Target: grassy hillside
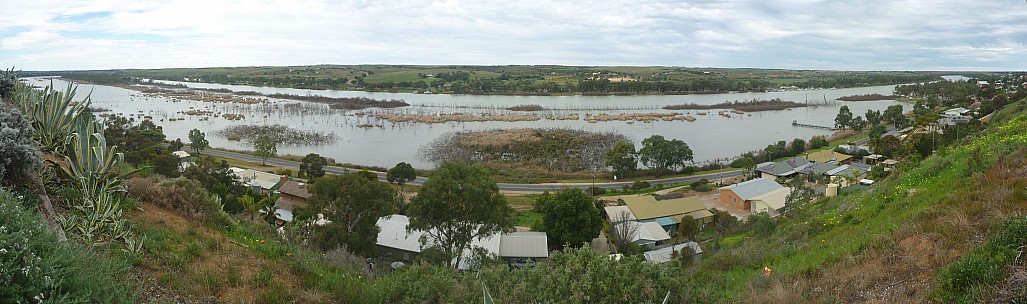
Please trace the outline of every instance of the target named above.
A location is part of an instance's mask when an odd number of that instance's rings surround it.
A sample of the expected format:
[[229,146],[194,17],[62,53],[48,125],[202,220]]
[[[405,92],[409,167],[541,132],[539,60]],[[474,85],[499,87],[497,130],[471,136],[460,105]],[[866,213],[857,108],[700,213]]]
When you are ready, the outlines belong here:
[[[696,300],[709,301],[720,299],[753,302],[827,301],[840,303],[870,301],[884,302],[911,301],[984,301],[994,296],[988,287],[1000,283],[1011,263],[1009,245],[1018,243],[1026,246],[1024,236],[1010,240],[1006,231],[1023,231],[1023,211],[1027,206],[1026,176],[1027,119],[1023,100],[1006,108],[986,132],[953,147],[940,149],[934,156],[922,161],[908,161],[898,173],[863,192],[821,200],[795,209],[768,231],[749,231],[708,244],[712,253],[698,268],[688,274]],[[773,275],[769,278],[759,275],[764,266],[773,269]],[[980,274],[978,268],[987,266],[989,274]]]

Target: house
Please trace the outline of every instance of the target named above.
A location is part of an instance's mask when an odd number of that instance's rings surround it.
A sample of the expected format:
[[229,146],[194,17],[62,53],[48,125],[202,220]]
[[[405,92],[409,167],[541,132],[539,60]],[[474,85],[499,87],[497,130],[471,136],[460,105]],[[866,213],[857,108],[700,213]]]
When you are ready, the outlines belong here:
[[620,200],[628,209],[635,221],[642,222],[657,222],[665,231],[673,231],[677,229],[678,223],[686,216],[690,216],[702,226],[713,221],[713,213],[706,209],[705,204],[698,196],[681,197],[658,200],[654,197],[650,195],[640,195],[636,196],[622,197]]
[[697,262],[701,261],[702,251],[699,244],[693,241],[674,245],[654,250],[648,251],[643,254],[646,261],[657,264],[664,264],[673,260],[673,252],[679,252],[685,248],[691,248],[695,254],[693,256],[693,262]]
[[171,153],[174,156],[179,159],[178,169],[181,174],[185,169],[191,166],[191,155],[185,151],[178,150],[180,151],[175,151]]
[[870,166],[859,164],[850,164],[841,166],[824,174],[830,177],[830,183],[838,184],[842,187],[850,186],[855,184],[855,182],[849,182],[850,179],[858,180],[867,174],[870,170]]
[[775,217],[780,214],[780,213],[786,204],[788,195],[794,190],[788,187],[782,187],[756,196],[751,198],[751,207],[750,209],[752,214],[764,213],[768,213],[770,216]]
[[280,196],[276,204],[277,207],[286,209],[293,210],[297,207],[307,207],[307,201],[311,195],[309,191],[309,184],[298,181],[288,180],[278,189]]
[[623,229],[628,229],[626,231],[634,232],[629,236],[630,242],[645,247],[654,248],[662,244],[666,241],[671,239],[670,235],[656,222],[647,222],[627,221],[616,224],[612,227],[613,233],[616,234]]
[[[871,151],[871,149],[869,146],[861,145],[840,145],[837,147],[841,149],[846,153],[852,155],[853,155],[859,152],[860,150]],[[884,137],[884,135],[881,136]]]
[[751,210],[752,199],[784,187],[770,178],[760,178],[744,182],[727,186],[720,189],[720,197],[721,201],[741,210]]
[[843,164],[847,164],[851,162],[852,156],[836,152],[832,150],[821,150],[823,151],[814,152],[805,154],[805,159],[818,163],[825,163],[838,165]]
[[942,113],[942,116],[948,118],[959,118],[963,116],[964,116],[972,110],[960,107],[957,108],[955,108],[947,110]]
[[631,211],[629,207],[621,205],[622,206],[608,206],[604,208],[606,212],[608,220],[613,224],[615,224],[626,221],[633,221],[638,220]]
[[[548,240],[545,232],[515,233],[508,234],[497,233],[472,240],[471,244],[463,251],[463,258],[459,262],[458,268],[466,270],[473,268],[472,256],[475,249],[481,249],[486,253],[496,255],[509,261],[513,259],[548,259]],[[380,229],[376,243],[376,251],[379,256],[400,261],[412,261],[426,248],[433,247],[435,243],[424,231],[415,231],[407,232],[409,217],[397,214],[379,217],[376,224]],[[426,245],[422,245],[420,241],[422,237],[426,237]],[[505,248],[502,244],[503,239],[509,243]]]
[[812,163],[801,170],[799,172],[803,174],[815,176],[819,176],[826,172],[838,167],[837,165],[830,163],[822,163],[818,162],[816,163]]
[[795,157],[780,162],[772,163],[762,163],[761,166],[757,166],[756,171],[760,173],[760,177],[765,178],[769,178],[790,177],[800,173],[798,172],[810,164],[810,161],[801,157]]
[[251,188],[254,192],[258,192],[266,194],[273,194],[277,193],[281,186],[289,180],[288,176],[279,175],[255,170],[232,167],[230,169],[237,180],[242,184]]
[[310,196],[308,189],[309,185],[303,182],[288,180],[278,189],[280,195],[275,205],[278,209],[283,211],[283,216],[277,216],[278,219],[284,222],[292,222],[293,212],[298,208],[303,208],[307,207],[307,200]]

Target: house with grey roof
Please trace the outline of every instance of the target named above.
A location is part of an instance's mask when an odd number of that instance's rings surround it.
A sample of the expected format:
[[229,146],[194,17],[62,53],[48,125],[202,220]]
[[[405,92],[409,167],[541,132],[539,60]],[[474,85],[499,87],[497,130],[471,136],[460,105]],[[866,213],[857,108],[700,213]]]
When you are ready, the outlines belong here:
[[[464,250],[464,258],[459,262],[458,269],[471,269],[472,248],[479,248],[490,254],[506,259],[529,259],[536,260],[548,258],[548,240],[545,232],[516,232],[508,234],[497,233],[472,240],[470,246]],[[412,261],[421,253],[423,249],[432,247],[437,243],[428,236],[425,244],[420,243],[420,238],[430,235],[423,231],[406,231],[411,219],[404,215],[395,214],[378,218],[376,224],[379,229],[376,244],[376,251],[379,256],[398,261]],[[506,241],[506,246],[502,245]]]
[[783,161],[771,163],[764,163],[759,166],[757,166],[756,171],[760,173],[760,177],[765,178],[769,178],[790,177],[798,174],[812,162],[802,157],[795,157]]
[[868,174],[871,169],[871,166],[860,164],[851,164],[849,165],[844,165],[826,172],[823,174],[830,177],[831,183],[838,184],[842,187],[845,187],[854,184],[849,180],[855,180],[857,181]]
[[615,235],[623,229],[626,231],[631,233],[630,237],[630,242],[644,247],[654,248],[671,239],[670,235],[663,228],[658,222],[648,222],[626,221],[611,226]]
[[762,195],[784,187],[771,178],[760,178],[723,187],[720,190],[720,197],[721,201],[741,210],[751,210],[752,200]]

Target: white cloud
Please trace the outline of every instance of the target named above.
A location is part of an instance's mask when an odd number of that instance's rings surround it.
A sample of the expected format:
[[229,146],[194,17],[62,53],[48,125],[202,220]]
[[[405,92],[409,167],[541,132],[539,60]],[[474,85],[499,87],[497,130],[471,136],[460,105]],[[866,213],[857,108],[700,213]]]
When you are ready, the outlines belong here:
[[0,0],[0,7],[13,7],[0,22],[0,66],[17,66],[23,69],[92,69],[307,64],[330,63],[473,64],[661,65],[841,69],[942,69],[1023,70],[1023,41],[1027,40],[1027,4],[1022,2],[922,1],[687,1],[472,1],[466,0],[356,1],[201,1],[197,0],[133,1],[110,0],[71,2],[44,0],[13,3]]

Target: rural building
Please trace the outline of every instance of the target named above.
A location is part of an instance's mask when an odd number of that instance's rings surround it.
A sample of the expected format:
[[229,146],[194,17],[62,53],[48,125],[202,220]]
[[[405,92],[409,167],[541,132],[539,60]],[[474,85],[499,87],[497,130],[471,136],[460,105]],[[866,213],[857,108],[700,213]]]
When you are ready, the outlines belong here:
[[235,179],[245,186],[249,187],[255,192],[259,192],[265,194],[273,194],[277,192],[283,184],[289,180],[288,176],[280,175],[254,170],[232,167],[230,169],[235,177]]
[[756,196],[751,199],[751,207],[750,209],[752,214],[764,213],[768,213],[770,216],[775,217],[780,214],[786,203],[788,195],[792,192],[793,189],[788,187],[782,187]]
[[[623,197],[619,200],[625,206],[611,206],[614,207],[625,207],[630,214],[628,217],[640,222],[657,222],[665,231],[672,231],[677,229],[678,223],[686,216],[690,216],[702,226],[713,221],[713,213],[706,209],[705,205],[699,197],[695,196],[671,198],[659,200],[650,195],[640,195],[638,196]],[[624,212],[624,208],[615,208],[613,212]],[[610,208],[606,210],[610,214]]]
[[783,161],[774,163],[770,162],[760,164],[756,167],[756,171],[759,172],[761,178],[771,178],[790,177],[799,174],[800,171],[810,164],[810,161],[801,157],[795,157]]
[[[472,248],[483,248],[487,253],[496,255],[506,260],[519,259],[530,259],[535,260],[548,258],[548,240],[545,232],[516,232],[518,233],[504,234],[499,233],[473,240],[470,245],[463,253],[463,258],[457,268],[464,269],[471,269]],[[427,234],[422,231],[412,231],[408,233],[409,216],[394,214],[379,218],[376,224],[380,229],[376,243],[376,252],[380,256],[399,261],[413,261],[421,252],[425,248],[431,247],[434,242],[431,238],[427,240],[427,246],[422,246],[420,239]],[[510,243],[505,247],[501,244],[505,240]]]
[[171,153],[174,156],[179,159],[178,169],[181,174],[185,169],[191,166],[191,155],[185,151],[178,150],[180,151],[175,151]]
[[760,178],[720,188],[720,197],[721,201],[734,207],[740,210],[751,210],[752,199],[784,187],[771,178]]
[[842,187],[850,186],[855,184],[855,182],[849,182],[850,179],[857,181],[866,175],[870,170],[870,166],[859,164],[852,164],[848,165],[844,165],[825,173],[824,174],[830,177],[830,183],[838,184]]
[[799,172],[803,174],[815,176],[819,176],[830,170],[837,168],[839,166],[831,163],[817,163],[811,163],[801,170]]
[[808,153],[805,155],[805,159],[818,163],[825,163],[838,165],[843,164],[847,164],[851,162],[852,156],[836,152],[832,150],[823,150],[816,152]]
[[664,264],[673,260],[673,252],[679,252],[686,247],[692,249],[695,254],[692,256],[693,262],[700,262],[702,254],[702,250],[699,245],[699,244],[693,241],[679,244],[649,251],[648,251],[643,254],[646,261],[657,264]]
[[298,207],[307,207],[307,201],[311,195],[309,192],[309,184],[298,181],[288,180],[278,189],[280,196],[276,205],[280,208],[292,210]]
[[279,189],[280,196],[275,205],[281,213],[281,216],[276,217],[283,222],[291,222],[296,208],[303,208],[307,207],[307,200],[310,196],[308,189],[309,185],[300,181],[287,180]]
[[966,115],[972,111],[970,110],[965,108],[959,107],[947,110],[942,113],[942,116],[948,118],[960,118]]
[[645,222],[627,221],[613,225],[612,229],[615,235],[620,229],[629,229],[634,232],[630,237],[630,242],[644,247],[653,248],[663,244],[663,242],[671,239],[670,235],[656,222]]

